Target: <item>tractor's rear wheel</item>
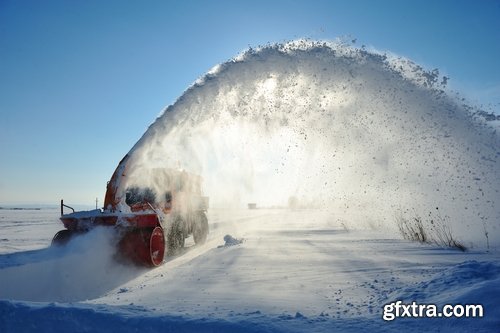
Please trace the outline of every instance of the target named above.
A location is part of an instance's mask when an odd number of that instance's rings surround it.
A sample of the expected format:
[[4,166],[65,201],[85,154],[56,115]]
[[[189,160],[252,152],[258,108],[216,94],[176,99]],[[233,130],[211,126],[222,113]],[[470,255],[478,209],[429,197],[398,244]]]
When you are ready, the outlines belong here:
[[155,267],[161,265],[163,262],[165,251],[165,243],[163,230],[160,226],[153,228],[145,228],[137,229],[127,232],[119,242],[119,249],[122,255],[127,258],[140,265]]
[[168,249],[168,255],[171,256],[177,254],[179,250],[183,248],[185,244],[184,225],[184,221],[181,216],[175,216],[172,221],[167,237]]
[[200,244],[204,244],[206,241],[208,234],[209,230],[208,221],[206,214],[204,212],[200,212],[202,213],[199,213],[196,219],[193,232],[193,237],[195,244],[199,245]]

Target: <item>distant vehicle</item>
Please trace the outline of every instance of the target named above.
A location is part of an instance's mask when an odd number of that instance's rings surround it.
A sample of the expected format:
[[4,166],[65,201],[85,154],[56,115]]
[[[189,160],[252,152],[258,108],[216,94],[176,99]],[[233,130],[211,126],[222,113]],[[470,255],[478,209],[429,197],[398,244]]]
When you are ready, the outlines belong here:
[[[52,240],[53,245],[63,245],[76,235],[86,232],[97,226],[105,226],[114,227],[119,238],[118,245],[118,253],[138,264],[149,266],[158,266],[162,264],[165,255],[172,255],[178,252],[184,245],[186,238],[193,234],[194,244],[202,244],[206,241],[209,230],[208,221],[206,214],[208,207],[208,197],[202,196],[202,177],[184,171],[168,168],[148,170],[148,177],[155,181],[148,186],[134,185],[122,190],[121,185],[122,178],[126,176],[128,156],[127,154],[119,164],[107,185],[107,189],[103,209],[76,212],[61,200],[61,220],[66,229],[59,231]],[[64,208],[72,209],[72,213],[64,214]]]

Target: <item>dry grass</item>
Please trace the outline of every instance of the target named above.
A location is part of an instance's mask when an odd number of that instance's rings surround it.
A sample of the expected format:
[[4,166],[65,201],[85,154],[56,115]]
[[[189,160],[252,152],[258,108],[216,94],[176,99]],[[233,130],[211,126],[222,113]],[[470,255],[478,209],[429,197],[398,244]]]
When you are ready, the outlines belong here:
[[433,243],[439,246],[455,248],[465,252],[467,249],[461,242],[455,239],[451,228],[447,222],[448,218],[444,218],[438,213],[435,214],[429,213],[429,218],[425,220],[416,214],[409,218],[405,217],[400,211],[396,216],[396,222],[399,230],[404,239],[417,242],[431,244]]

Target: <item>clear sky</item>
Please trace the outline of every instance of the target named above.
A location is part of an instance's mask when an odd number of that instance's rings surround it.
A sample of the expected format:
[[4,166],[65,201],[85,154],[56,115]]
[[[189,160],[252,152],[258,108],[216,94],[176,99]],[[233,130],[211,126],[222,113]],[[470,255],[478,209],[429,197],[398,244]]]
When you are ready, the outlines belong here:
[[339,36],[357,40],[356,45],[363,45],[405,56],[429,69],[436,68],[451,78],[450,86],[490,111],[500,112],[500,0],[347,0],[343,1],[297,0],[232,0],[126,1],[96,0],[76,1],[0,0],[0,204],[27,203],[57,203],[61,197],[70,202],[91,205],[97,196],[102,204],[106,184],[119,161],[140,137],[165,106],[173,103],[191,83],[215,65],[233,57],[248,47],[300,38],[333,40]]

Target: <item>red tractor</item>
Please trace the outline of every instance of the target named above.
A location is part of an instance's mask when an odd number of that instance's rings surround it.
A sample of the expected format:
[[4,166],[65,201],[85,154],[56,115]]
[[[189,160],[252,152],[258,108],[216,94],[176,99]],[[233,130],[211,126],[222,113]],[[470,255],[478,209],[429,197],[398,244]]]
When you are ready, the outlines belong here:
[[[88,231],[97,226],[107,226],[116,228],[118,238],[118,253],[138,264],[149,266],[158,266],[162,264],[165,255],[172,255],[178,252],[184,245],[186,238],[193,234],[194,244],[203,244],[206,240],[209,228],[206,213],[208,206],[208,197],[202,196],[201,183],[201,177],[182,170],[170,169],[156,169],[148,170],[148,186],[143,186],[126,182],[128,154],[119,164],[107,186],[103,209],[76,212],[61,201],[61,220],[66,229],[59,231],[52,240],[52,245],[62,245],[67,243],[72,237]],[[64,207],[71,209],[72,213],[64,214]],[[124,189],[124,183],[128,184]]]

